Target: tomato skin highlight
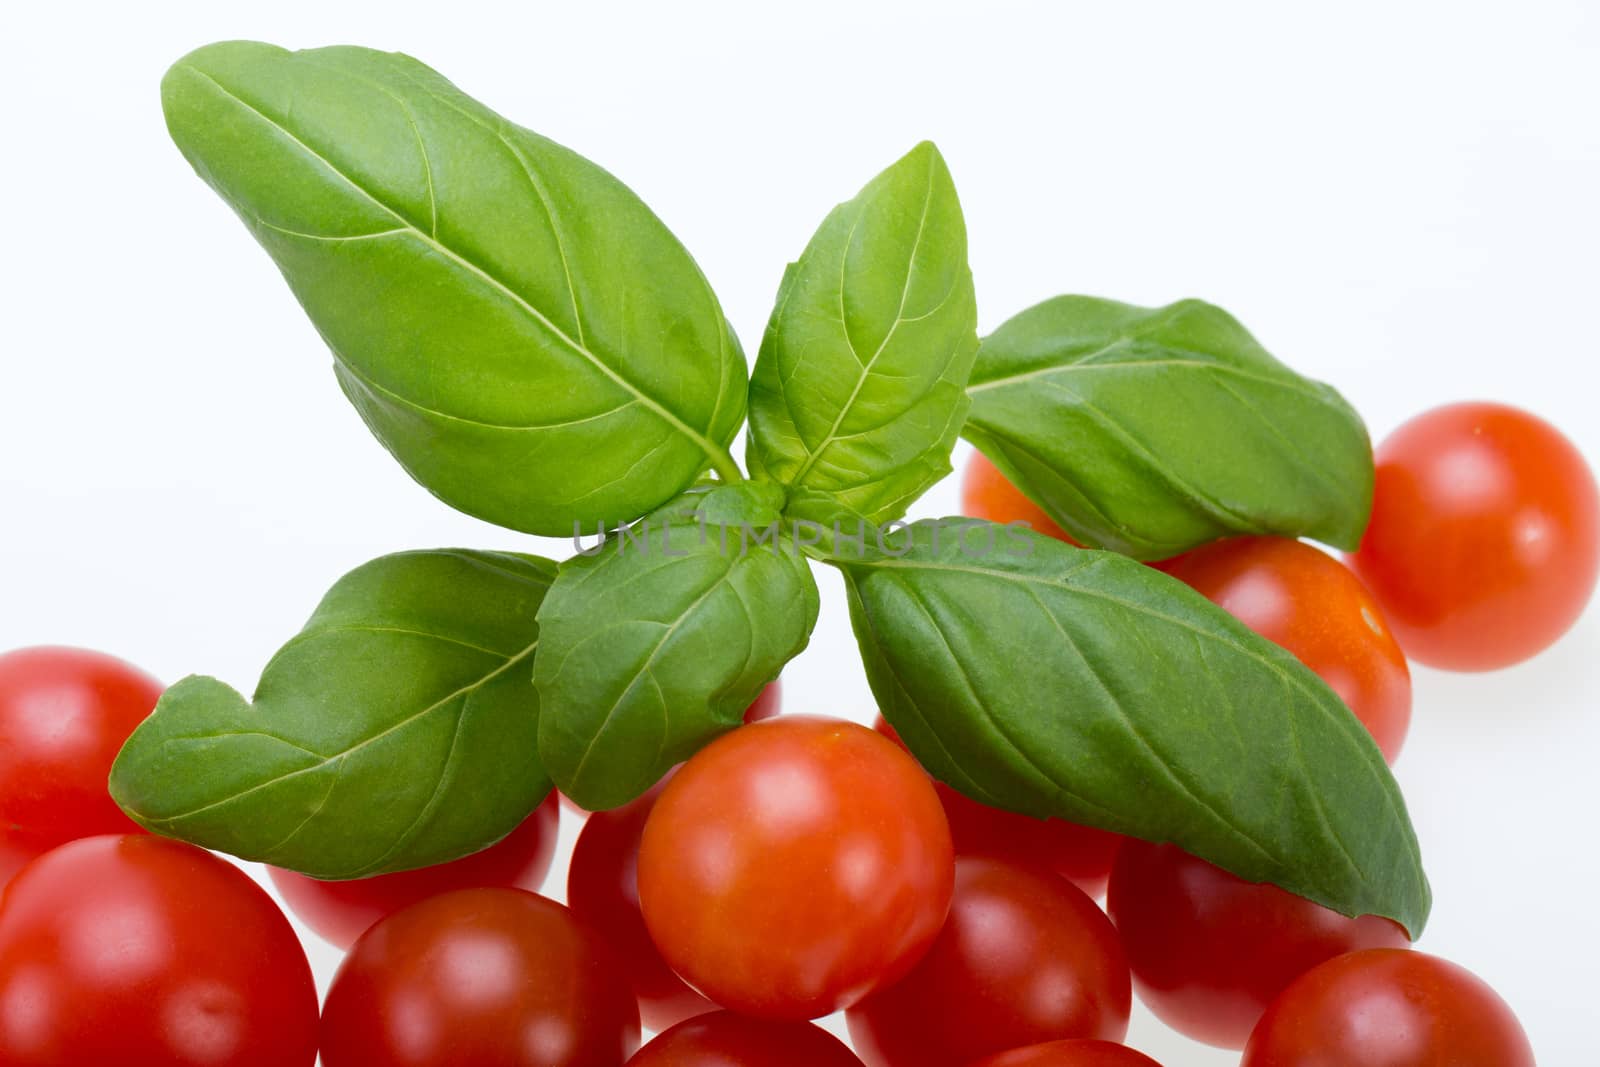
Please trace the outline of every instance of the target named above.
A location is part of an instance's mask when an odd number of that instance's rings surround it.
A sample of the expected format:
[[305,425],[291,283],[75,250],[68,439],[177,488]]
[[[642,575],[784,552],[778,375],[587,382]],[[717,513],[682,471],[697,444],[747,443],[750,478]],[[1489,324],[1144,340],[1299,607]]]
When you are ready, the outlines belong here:
[[961,480],[961,514],[1005,525],[1015,522],[1024,522],[1035,532],[1080,547],[1084,547],[1051,519],[1047,513],[1018,489],[982,452],[974,451],[968,461]]
[[650,1029],[661,1032],[686,1019],[718,1010],[715,1004],[694,990],[669,968],[651,939],[639,904],[638,877],[639,848],[646,822],[663,787],[659,785],[624,807],[590,814],[575,845],[568,874],[567,903],[579,919],[601,934],[623,963],[638,1000],[643,1024]]
[[1156,1062],[1143,1054],[1124,1045],[1096,1040],[1066,1040],[1035,1045],[997,1054],[972,1063],[967,1067],[1161,1067]]
[[1170,560],[1165,570],[1229,612],[1259,634],[1286,649],[1326,682],[1371,732],[1387,762],[1392,764],[1401,750],[1411,719],[1412,685],[1406,658],[1386,623],[1376,598],[1343,563],[1307,544],[1275,536],[1225,539]]
[[195,846],[151,835],[112,835],[78,839],[49,852],[24,868],[0,897],[0,1062],[9,1067],[85,1067],[96,1063],[125,1067],[311,1067],[317,1052],[317,995],[307,958],[288,922],[268,895],[239,869]]
[[1250,1036],[1240,1067],[1334,1067],[1355,1063],[1365,1067],[1534,1067],[1535,1060],[1525,1032],[1507,1004],[1486,984],[1465,969],[1434,956],[1412,951],[1376,949],[1336,957],[1301,976],[1274,1002]]
[[667,782],[645,824],[638,862],[638,889],[644,920],[664,960],[691,985],[722,1006],[757,1017],[798,1020],[815,1018],[851,1004],[905,974],[933,941],[947,912],[954,873],[950,831],[931,782],[916,762],[886,739],[859,724],[807,716],[786,715],[727,733],[696,754]]
[[538,891],[549,871],[558,835],[560,805],[554,792],[506,838],[484,850],[455,861],[422,869],[347,881],[320,881],[292,871],[268,867],[272,882],[292,912],[322,938],[340,949],[347,949],[378,920],[430,897],[460,889],[500,886]]
[[843,1044],[827,1032],[809,1023],[760,1020],[723,1011],[692,1018],[664,1031],[644,1046],[628,1063],[628,1067],[861,1067],[861,1061]]
[[[944,808],[957,856],[984,855],[1021,864],[1043,866],[1066,878],[1092,897],[1103,897],[1118,848],[1125,839],[1122,835],[1058,819],[1040,819],[991,807],[970,798],[945,783],[934,780],[934,787]],[[878,714],[872,728],[909,753],[898,733]]]
[[854,1047],[867,1067],[963,1067],[976,1058],[1032,1044],[1075,1037],[1119,1041],[1126,1035],[1131,1007],[1130,975],[1114,927],[1096,905],[1076,886],[1045,871],[986,857],[964,857],[957,860],[956,886],[947,923],[927,955],[903,980],[852,1008],[846,1015]]
[[1110,881],[1106,907],[1121,937],[1139,998],[1167,1025],[1195,1040],[1218,1047],[1240,1050],[1267,1006],[1297,977],[1326,960],[1360,949],[1408,947],[1409,942],[1402,927],[1377,915],[1351,919],[1272,885],[1248,883],[1172,845],[1130,840],[1120,853]]
[[1376,450],[1377,476],[1372,520],[1351,564],[1376,595],[1408,657],[1431,666],[1460,671],[1494,670],[1526,660],[1551,644],[1574,624],[1590,599],[1600,572],[1600,490],[1582,455],[1556,428],[1531,414],[1497,403],[1462,403],[1437,408],[1411,419],[1392,433]]
[[640,1024],[632,993],[608,947],[561,904],[519,889],[480,887],[435,896],[385,918],[362,935],[336,974],[324,1007],[321,1030],[323,1067],[443,1067],[466,1063],[494,1064],[498,1067],[620,1067],[639,1046]]
[[[113,802],[106,787],[111,765],[129,735],[152,711],[164,688],[157,680],[118,658],[85,649],[45,646],[0,653],[0,830],[11,840],[0,849],[17,855],[37,855],[60,844],[85,836],[143,832]],[[4,885],[4,860],[0,858],[0,885]]]

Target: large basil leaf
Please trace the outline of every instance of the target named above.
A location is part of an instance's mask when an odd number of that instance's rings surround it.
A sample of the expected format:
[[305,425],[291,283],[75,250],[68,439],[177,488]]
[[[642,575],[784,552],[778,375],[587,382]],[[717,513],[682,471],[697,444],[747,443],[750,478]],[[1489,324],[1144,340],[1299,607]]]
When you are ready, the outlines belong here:
[[718,734],[739,724],[748,704],[807,643],[818,612],[818,592],[805,560],[778,528],[783,494],[772,484],[746,483],[712,491],[695,499],[694,513],[671,508],[611,537],[598,552],[566,561],[539,614],[544,643],[534,668],[541,701],[540,752],[561,791],[593,811],[618,806],[643,793],[668,770]]
[[273,258],[334,355],[340,383],[373,432],[419,482],[462,511],[520,530],[568,536],[576,524],[627,522],[675,495],[710,465],[734,477],[728,444],[744,418],[745,366],[740,347],[704,277],[679,242],[629,189],[583,157],[503,119],[407,56],[346,47],[290,52],[263,43],[233,42],[204,47],[175,64],[162,84],[170,134],[201,176],[230,204]]
[[1425,921],[1431,897],[1401,793],[1368,733],[1327,686],[1294,658],[1177,581],[1121,555],[1075,549],[1030,531],[946,519],[893,534],[891,550],[842,559],[856,631],[881,710],[930,772],[982,802],[1043,817],[1055,816],[1156,841],[1170,841],[1248,880],[1275,883],[1343,913],[1388,915],[1416,936]]
[[785,275],[751,381],[749,463],[752,470],[790,486],[831,492],[853,510],[879,522],[899,517],[916,497],[950,470],[949,456],[968,407],[964,390],[976,348],[976,312],[963,215],[949,171],[934,145],[924,142],[872,181],[856,198],[835,208]]
[[538,701],[532,682],[532,661],[538,642],[537,609],[555,576],[555,564],[532,556],[443,549],[382,557],[356,569],[332,587],[303,630],[276,654],[263,673],[252,704],[216,678],[192,676],[174,685],[126,744],[110,775],[111,794],[134,820],[153,831],[326,879],[357,878],[448,861],[484,848],[512,830],[547,794],[551,782],[537,760]]
[[1273,358],[1234,318],[1218,308],[1191,299],[1153,310],[1079,295],[1045,301],[1009,320],[982,342],[969,387],[973,407],[963,434],[1079,541],[1146,559],[1164,558],[1222,536],[1245,533],[1308,536],[1352,550],[1358,544],[1370,511],[1374,473],[1370,442],[1360,418],[1333,388],[1301,377]]

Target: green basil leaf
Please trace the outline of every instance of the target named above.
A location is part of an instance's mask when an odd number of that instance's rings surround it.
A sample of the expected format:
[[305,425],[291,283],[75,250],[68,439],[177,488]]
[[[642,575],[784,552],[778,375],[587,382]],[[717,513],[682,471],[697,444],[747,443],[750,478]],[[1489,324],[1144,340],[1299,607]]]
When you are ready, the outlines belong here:
[[334,355],[340,384],[376,436],[419,482],[455,508],[513,529],[570,536],[575,525],[628,522],[675,495],[710,466],[737,477],[727,446],[744,418],[745,357],[704,276],[679,242],[630,190],[592,162],[499,116],[407,56],[346,47],[294,52],[255,42],[208,45],[179,61],[163,80],[163,101],[171,136],[202,177],[230,204],[274,260]]
[[1154,310],[1081,296],[1060,296],[1020,313],[982,341],[969,387],[973,407],[963,433],[1062,527],[1082,542],[1147,559],[1164,558],[1220,537],[1244,533],[1310,537],[1354,550],[1370,515],[1374,473],[1370,442],[1360,417],[1333,388],[1301,377],[1273,358],[1234,318],[1216,307],[1191,299]]
[[302,631],[267,664],[252,702],[215,678],[192,676],[173,685],[123,748],[110,774],[111,795],[135,821],[155,832],[326,879],[358,878],[445,862],[485,848],[515,828],[549,791],[550,781],[536,758],[538,705],[531,664],[538,642],[537,609],[555,576],[555,564],[537,557],[480,551],[440,550],[395,554],[367,563],[335,583]]
[[1055,816],[1155,841],[1170,841],[1252,882],[1271,882],[1348,915],[1390,916],[1416,936],[1426,920],[1431,897],[1401,793],[1370,736],[1329,687],[1287,652],[1261,637],[1181,583],[1122,555],[1077,549],[1027,530],[965,520],[943,520],[896,533],[890,550],[841,561],[859,643],[882,711],[930,772],[981,802],[1041,817]]
[[964,219],[948,169],[934,145],[924,142],[829,214],[801,256],[785,274],[750,385],[751,431],[747,459],[752,471],[793,487],[832,492],[853,510],[879,522],[899,517],[913,500],[950,470],[949,457],[968,407],[964,391],[976,349],[976,313]]
[[593,811],[618,806],[642,794],[668,770],[720,733],[739,724],[749,703],[806,644],[818,612],[818,593],[807,563],[780,529],[781,490],[769,483],[745,483],[715,490],[699,499],[700,520],[669,512],[641,522],[609,539],[595,554],[566,560],[539,614],[543,645],[534,668],[541,701],[540,753],[561,791]]

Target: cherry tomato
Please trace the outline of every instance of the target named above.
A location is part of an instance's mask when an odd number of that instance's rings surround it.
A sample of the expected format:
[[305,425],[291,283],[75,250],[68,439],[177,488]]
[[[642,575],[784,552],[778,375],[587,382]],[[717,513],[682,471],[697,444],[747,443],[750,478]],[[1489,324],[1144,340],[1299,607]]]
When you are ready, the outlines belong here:
[[692,985],[723,1006],[751,1015],[795,1019],[815,1018],[846,1006],[906,973],[937,935],[949,905],[954,866],[948,826],[929,778],[905,752],[857,723],[786,715],[725,734],[691,758],[667,783],[646,822],[638,862],[638,889],[645,922],[664,959]]
[[111,801],[106,784],[113,760],[132,731],[152,711],[163,690],[159,682],[121,660],[93,651],[58,647],[25,648],[0,655],[0,832],[7,838],[0,846],[0,885],[5,884],[5,854],[26,859],[76,838],[101,834],[143,832]]
[[1372,915],[1351,919],[1272,885],[1248,883],[1174,846],[1130,840],[1120,852],[1110,883],[1107,907],[1121,937],[1139,998],[1169,1026],[1196,1040],[1229,1049],[1241,1049],[1258,1019],[1278,994],[1305,971],[1338,955],[1360,949],[1408,946],[1406,933],[1392,921]]
[[926,956],[902,981],[864,1001],[846,1015],[857,1054],[871,1067],[962,1067],[975,1058],[1031,1044],[1074,1037],[1119,1041],[1127,1031],[1131,1005],[1130,975],[1113,926],[1092,900],[1069,882],[1042,871],[986,857],[964,857],[957,860],[956,884],[948,921]]
[[606,946],[565,907],[546,898],[517,889],[481,887],[434,896],[381,920],[360,938],[336,974],[322,1014],[323,1067],[443,1067],[460,1064],[493,1064],[497,1067],[620,1067],[640,1045],[638,1009],[619,965]]
[[317,995],[308,961],[288,922],[267,894],[239,869],[196,847],[147,834],[83,838],[50,851],[24,868],[0,897],[0,1062],[9,1067],[312,1067],[317,1051]]
[[269,867],[270,878],[291,910],[316,933],[340,949],[348,949],[375,921],[429,897],[459,889],[497,886],[539,890],[549,870],[558,832],[559,804],[553,792],[518,828],[501,841],[477,853],[452,862],[421,869],[348,881],[321,881],[290,871]]
[[1326,1067],[1346,1064],[1377,1067],[1534,1067],[1534,1056],[1523,1029],[1505,1002],[1487,985],[1462,967],[1423,953],[1388,949],[1375,949],[1336,957],[1301,976],[1274,1002],[1255,1029],[1244,1052],[1240,1067]]
[[[743,718],[744,723],[748,724],[773,718],[780,714],[782,709],[782,692],[781,679],[775,679],[763,688],[756,698],[747,708]],[[580,807],[563,794],[559,794],[561,805],[574,813],[584,815],[588,814],[587,810]]]
[[831,1034],[809,1023],[759,1020],[727,1012],[716,1012],[682,1022],[653,1039],[630,1060],[627,1067],[861,1067],[861,1061]]
[[1285,648],[1329,684],[1372,735],[1391,764],[1401,749],[1410,721],[1412,699],[1411,680],[1406,660],[1372,595],[1346,566],[1327,554],[1298,541],[1270,536],[1229,539],[1191,551],[1171,562],[1166,570],[1235,616],[1260,635]]
[[975,1062],[968,1067],[1161,1067],[1156,1062],[1139,1052],[1120,1044],[1105,1041],[1080,1039],[1044,1043],[1004,1052]]
[[[934,781],[935,789],[943,805],[957,855],[986,855],[1018,863],[1043,866],[1068,879],[1093,897],[1103,896],[1122,835],[1058,819],[1044,820],[991,807],[968,797],[943,782]],[[872,727],[904,750],[904,742],[880,714]]]
[[575,845],[568,874],[567,901],[576,916],[602,935],[621,960],[637,995],[643,1024],[658,1032],[689,1018],[716,1010],[716,1006],[691,988],[668,967],[650,937],[639,905],[638,876],[639,849],[645,823],[661,790],[660,785],[626,806],[590,815]]
[[999,523],[1024,522],[1035,532],[1075,545],[1082,546],[1047,515],[1044,510],[1025,495],[982,453],[974,451],[968,461],[961,483],[961,508],[964,515]]
[[1527,413],[1498,404],[1468,403],[1436,408],[1402,425],[1376,450],[1377,476],[1372,519],[1352,564],[1382,604],[1402,647],[1410,657],[1431,666],[1466,671],[1497,669],[1525,660],[1550,645],[1576,621],[1593,592],[1600,569],[1600,490],[1581,454],[1557,429]]

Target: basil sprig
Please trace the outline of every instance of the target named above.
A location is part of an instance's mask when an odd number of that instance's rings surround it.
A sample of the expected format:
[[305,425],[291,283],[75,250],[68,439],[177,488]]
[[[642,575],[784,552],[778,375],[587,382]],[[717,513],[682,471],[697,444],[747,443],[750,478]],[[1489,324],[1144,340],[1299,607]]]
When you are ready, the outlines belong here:
[[[1396,784],[1361,725],[1313,673],[1183,585],[1123,557],[1071,548],[1016,527],[896,521],[948,467],[960,431],[1083,542],[1150,559],[1236,532],[1279,533],[1353,545],[1367,520],[1373,469],[1364,427],[1336,392],[1289,371],[1224,312],[1191,300],[1156,310],[1067,296],[1022,313],[979,345],[965,224],[949,169],[932,144],[920,144],[832,211],[784,277],[748,386],[743,356],[711,290],[683,247],[630,191],[589,161],[498,116],[413,59],[354,48],[291,51],[235,42],[195,51],[167,74],[162,95],[173,139],[273,257],[331,350],[341,383],[372,430],[418,480],[453,506],[520,531],[599,534],[599,543],[559,565],[498,553],[414,553],[377,560],[337,583],[306,628],[268,666],[252,703],[212,678],[180,681],[130,741],[111,777],[115,798],[151,829],[327,878],[357,877],[453,859],[507,834],[554,782],[591,809],[624,803],[740,718],[747,703],[807,644],[819,607],[808,558],[841,570],[869,678],[883,711],[931,772],[984,803],[1175,843],[1246,878],[1273,881],[1347,914],[1382,914],[1419,934],[1429,905],[1415,838]],[[728,450],[749,408],[748,481]]]

